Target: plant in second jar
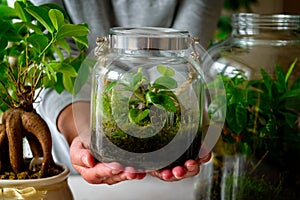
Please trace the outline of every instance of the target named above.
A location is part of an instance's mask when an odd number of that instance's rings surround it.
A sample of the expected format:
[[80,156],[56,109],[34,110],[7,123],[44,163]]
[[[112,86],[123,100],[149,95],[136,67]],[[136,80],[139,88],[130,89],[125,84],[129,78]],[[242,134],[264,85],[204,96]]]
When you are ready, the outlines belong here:
[[[299,166],[293,161],[300,156],[300,147],[299,149],[300,135],[299,123],[300,115],[300,108],[298,103],[300,100],[300,77],[292,83],[288,81],[294,69],[296,60],[290,67],[286,74],[280,66],[276,66],[276,76],[274,79],[261,68],[261,79],[257,80],[248,80],[242,72],[238,71],[230,76],[224,75],[220,76],[224,83],[227,101],[226,105],[227,109],[225,123],[222,134],[222,140],[221,145],[216,147],[216,159],[221,158],[223,153],[231,155],[246,155],[247,159],[245,177],[242,177],[238,180],[250,180],[254,182],[252,189],[246,188],[246,182],[239,184],[239,194],[260,199],[268,198],[287,197],[287,199],[293,199],[297,190],[295,185],[298,185],[300,178],[298,170]],[[217,110],[210,109],[209,112],[213,113]],[[252,195],[257,193],[257,198]],[[289,183],[298,183],[293,185]],[[217,163],[222,163],[222,160]]]
[[255,153],[262,148],[266,150],[264,154],[272,153],[270,147],[281,138],[295,137],[295,138],[299,137],[299,127],[297,127],[300,115],[300,110],[297,103],[300,99],[300,77],[293,84],[289,85],[289,78],[295,65],[295,61],[290,67],[286,74],[279,65],[276,68],[276,78],[272,79],[262,68],[261,72],[262,78],[258,80],[247,80],[243,73],[237,73],[234,77],[222,76],[225,86],[227,102],[227,109],[225,125],[224,127],[222,136],[225,141],[229,143],[235,144],[235,151],[249,155]]
[[[122,79],[110,82],[106,85],[101,97],[102,99],[101,107],[102,123],[101,121],[103,135],[102,142],[103,147],[101,151],[104,158],[102,159],[109,161],[116,160],[122,163],[123,159],[121,153],[114,153],[114,150],[105,145],[106,138],[115,145],[126,151],[137,153],[146,153],[158,150],[169,144],[177,134],[187,135],[190,130],[184,130],[185,134],[178,131],[183,127],[190,127],[187,129],[195,129],[195,124],[193,119],[182,117],[182,112],[194,112],[185,110],[179,100],[176,92],[179,92],[177,81],[175,79],[175,71],[170,67],[163,65],[159,65],[155,67],[159,75],[153,82],[150,82],[148,77],[146,77],[141,66],[136,72],[127,73]],[[186,159],[196,159],[197,157],[200,145],[200,140],[198,137],[192,148],[183,152],[183,156],[171,164],[178,164],[182,165]],[[124,162],[127,164],[131,164],[129,160]],[[183,138],[188,136],[181,136]],[[126,157],[127,160],[131,159]]]

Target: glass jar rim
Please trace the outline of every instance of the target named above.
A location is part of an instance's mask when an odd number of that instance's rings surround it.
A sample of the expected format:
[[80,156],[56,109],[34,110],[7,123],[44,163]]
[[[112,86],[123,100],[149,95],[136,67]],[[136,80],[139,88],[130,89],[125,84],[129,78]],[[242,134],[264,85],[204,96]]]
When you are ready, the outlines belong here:
[[183,50],[188,48],[189,44],[189,40],[190,36],[188,31],[184,30],[179,30],[171,28],[153,27],[114,27],[110,29],[110,47],[116,49],[139,50]]
[[185,30],[181,30],[172,28],[154,27],[114,27],[110,29],[110,34],[113,35],[122,35],[141,36],[161,37],[189,37],[189,32]]
[[241,29],[244,28],[259,28],[272,29],[283,30],[292,29],[297,30],[295,29],[300,29],[300,15],[280,14],[268,14],[246,13],[234,13],[232,16],[232,27]]

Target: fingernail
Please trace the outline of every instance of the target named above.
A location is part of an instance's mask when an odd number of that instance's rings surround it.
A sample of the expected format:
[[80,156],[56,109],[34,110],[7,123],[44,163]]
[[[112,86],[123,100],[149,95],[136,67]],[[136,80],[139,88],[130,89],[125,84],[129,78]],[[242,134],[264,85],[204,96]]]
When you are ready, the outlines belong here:
[[90,162],[89,164],[87,156],[83,156],[82,159],[83,164],[87,167],[91,167]]
[[188,165],[187,167],[188,171],[193,171],[197,168],[193,165]]
[[175,172],[174,177],[177,179],[182,179],[183,177],[184,176],[180,176],[176,173]]
[[116,175],[120,173],[122,171],[113,169],[111,172],[113,175]]

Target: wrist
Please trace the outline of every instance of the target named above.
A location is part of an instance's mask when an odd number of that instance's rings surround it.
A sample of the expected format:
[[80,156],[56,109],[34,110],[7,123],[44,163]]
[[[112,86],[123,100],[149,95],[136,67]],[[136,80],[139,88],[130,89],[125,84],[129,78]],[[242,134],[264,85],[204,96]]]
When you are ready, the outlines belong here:
[[77,102],[72,104],[71,104],[64,108],[59,115],[57,121],[57,127],[60,132],[66,139],[69,144],[70,145],[75,137],[79,135],[80,134],[84,134],[89,133],[89,128],[90,122],[89,124],[90,112],[90,103],[88,102]]

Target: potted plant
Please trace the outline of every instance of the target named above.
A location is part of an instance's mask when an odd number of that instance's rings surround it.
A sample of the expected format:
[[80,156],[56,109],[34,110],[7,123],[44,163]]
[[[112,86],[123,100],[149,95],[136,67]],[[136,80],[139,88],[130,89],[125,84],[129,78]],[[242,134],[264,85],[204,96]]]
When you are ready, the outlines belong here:
[[[31,179],[48,179],[53,176],[59,176],[58,174],[67,169],[59,164],[54,163],[51,152],[52,147],[51,134],[47,125],[43,119],[39,116],[35,110],[35,104],[38,104],[40,91],[46,88],[53,88],[59,92],[66,90],[73,93],[73,83],[81,63],[85,57],[84,49],[87,45],[87,35],[89,31],[87,25],[83,24],[70,24],[67,16],[62,8],[55,4],[47,4],[39,6],[34,5],[29,1],[24,0],[20,1],[16,1],[13,8],[9,7],[3,3],[0,6],[0,22],[1,26],[0,35],[0,109],[2,113],[2,122],[0,126],[0,146],[1,150],[0,155],[0,184],[2,189],[7,185],[21,185],[15,179],[26,179],[25,182],[33,184]],[[23,158],[23,141],[28,140],[33,158]],[[74,39],[79,53],[75,56],[71,55],[71,48],[66,39]],[[10,183],[8,179],[13,179]],[[36,162],[40,160],[40,164]]]
[[[219,76],[217,81],[221,79],[225,86],[227,102],[226,105],[227,109],[225,123],[220,141],[216,146],[214,150],[214,157],[213,162],[205,166],[201,174],[196,194],[197,198],[201,199],[205,196],[209,196],[213,199],[218,199],[222,198],[229,199],[297,199],[299,192],[298,190],[300,177],[299,168],[298,160],[300,153],[299,143],[300,141],[300,130],[299,126],[300,110],[298,103],[300,99],[300,78],[296,79],[292,84],[289,80],[296,63],[296,60],[285,74],[281,66],[276,66],[276,77],[274,79],[262,69],[261,72],[261,79],[255,80],[248,80],[243,72],[239,71],[234,71],[230,74],[223,74]],[[219,109],[214,107],[212,102],[209,112],[214,113]],[[211,174],[211,176],[205,176],[205,174]]]

